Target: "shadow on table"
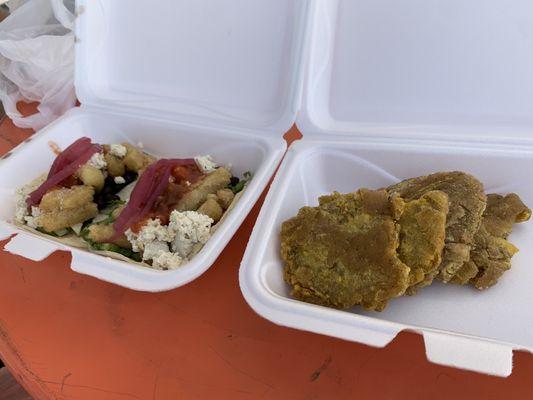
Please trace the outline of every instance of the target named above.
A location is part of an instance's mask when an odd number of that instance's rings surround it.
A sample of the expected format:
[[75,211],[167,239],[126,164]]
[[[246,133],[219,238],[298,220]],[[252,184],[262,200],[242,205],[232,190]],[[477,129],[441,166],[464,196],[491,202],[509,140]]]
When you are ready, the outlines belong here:
[[7,370],[5,367],[0,369],[0,400],[32,400],[32,399]]

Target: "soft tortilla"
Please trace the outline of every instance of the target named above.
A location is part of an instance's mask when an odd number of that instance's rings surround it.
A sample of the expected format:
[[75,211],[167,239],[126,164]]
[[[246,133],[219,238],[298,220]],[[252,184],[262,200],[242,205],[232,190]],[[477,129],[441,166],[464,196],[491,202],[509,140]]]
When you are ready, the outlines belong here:
[[[55,241],[64,245],[81,249],[107,257],[154,270],[159,271],[148,264],[144,262],[138,262],[117,252],[97,250],[91,248],[89,244],[80,237],[72,233],[66,235],[61,237],[58,237],[43,233],[24,224],[14,221],[14,224],[26,231],[47,239]],[[236,194],[232,202],[223,215],[219,222],[211,227],[211,235],[218,229],[219,225],[223,222],[230,211],[234,208],[236,203],[242,196],[247,186],[246,184],[242,191]],[[193,247],[189,260],[200,252],[204,245],[198,244]]]

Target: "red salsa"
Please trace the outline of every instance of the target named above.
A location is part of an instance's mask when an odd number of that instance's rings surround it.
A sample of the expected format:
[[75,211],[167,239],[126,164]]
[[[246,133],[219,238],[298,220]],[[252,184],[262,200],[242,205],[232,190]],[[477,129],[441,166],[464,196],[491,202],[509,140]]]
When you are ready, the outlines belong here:
[[145,224],[148,219],[159,219],[163,225],[168,225],[170,214],[181,199],[190,189],[191,185],[199,181],[204,175],[195,163],[194,165],[181,165],[173,168],[171,174],[171,181],[163,194],[158,196],[150,212],[142,219],[133,225],[131,229],[134,233],[138,233]]

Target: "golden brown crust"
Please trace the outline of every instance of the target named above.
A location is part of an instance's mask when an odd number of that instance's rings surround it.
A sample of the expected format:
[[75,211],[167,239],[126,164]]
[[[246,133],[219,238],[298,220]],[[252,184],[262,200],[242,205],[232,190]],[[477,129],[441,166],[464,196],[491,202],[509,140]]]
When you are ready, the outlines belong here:
[[54,232],[58,230],[70,227],[74,225],[85,221],[96,216],[98,212],[97,205],[93,202],[94,188],[90,186],[80,185],[69,188],[61,188],[50,191],[44,195],[39,206],[41,214],[37,219],[37,224],[48,232]]
[[232,202],[235,196],[235,195],[231,189],[225,188],[223,189],[217,190],[216,195],[218,199],[218,202],[224,210],[228,209]]
[[105,160],[107,164],[107,171],[109,175],[114,177],[118,176],[122,176],[125,174],[126,168],[124,162],[119,158],[107,152],[104,156]]
[[409,269],[398,257],[396,250],[399,244],[399,227],[393,218],[397,206],[401,206],[401,202],[393,201],[385,191],[371,191],[364,189],[357,192],[344,195],[337,193],[319,198],[319,207],[302,207],[297,216],[283,222],[281,234],[281,254],[285,263],[284,278],[293,287],[292,295],[300,300],[342,309],[348,308],[360,304],[368,310],[382,310],[389,299],[403,294],[409,283]]
[[138,172],[143,169],[147,167],[149,164],[153,163],[155,159],[153,157],[146,154],[142,151],[129,143],[125,142],[121,144],[127,149],[126,155],[122,161],[127,169],[131,171]]
[[474,245],[470,253],[471,261],[463,266],[452,282],[461,284],[470,283],[479,289],[485,289],[494,285],[503,274],[503,273],[511,268],[511,258],[519,250],[507,240],[514,224],[526,221],[531,217],[531,211],[516,194],[512,193],[505,196],[490,193],[487,197],[487,207],[484,213],[481,226],[474,238]]
[[114,239],[115,231],[112,224],[93,224],[88,227],[88,238],[92,241],[98,243],[112,243],[118,246],[125,248],[131,249],[131,243],[127,239],[127,238],[124,234]]
[[105,183],[105,179],[104,175],[101,170],[98,169],[90,165],[86,164],[80,167],[78,171],[78,175],[83,184],[87,186],[93,186],[98,193],[103,188]]
[[70,188],[62,188],[51,190],[44,195],[39,205],[39,207],[43,212],[54,211],[65,209],[71,209],[83,206],[87,203],[92,202],[94,194],[94,188],[83,185],[77,185]]
[[175,209],[179,211],[195,211],[206,201],[209,194],[214,194],[219,190],[225,188],[230,183],[231,173],[225,168],[221,167],[213,171],[191,186],[189,191],[185,193],[176,206]]
[[388,192],[398,194],[407,201],[419,198],[429,191],[439,190],[447,194],[449,199],[449,211],[446,224],[446,244],[439,270],[439,279],[445,282],[451,281],[453,277],[468,260],[475,233],[478,231],[486,204],[486,197],[483,190],[483,185],[473,176],[456,170],[455,172],[441,172],[425,176],[405,180],[388,188]]
[[38,225],[48,232],[53,232],[70,227],[79,223],[81,223],[97,215],[98,211],[95,203],[88,203],[80,207],[72,209],[66,209],[49,212],[41,214],[38,218]]
[[433,191],[425,194],[420,198],[406,203],[404,212],[399,220],[400,228],[400,245],[398,249],[399,257],[410,269],[409,280],[410,285],[406,294],[413,295],[419,289],[430,284],[438,271],[444,246],[446,218],[448,213],[448,196],[442,191]]
[[204,215],[208,216],[213,219],[215,223],[220,220],[224,212],[222,208],[217,201],[215,195],[215,199],[209,198],[198,208],[197,212]]

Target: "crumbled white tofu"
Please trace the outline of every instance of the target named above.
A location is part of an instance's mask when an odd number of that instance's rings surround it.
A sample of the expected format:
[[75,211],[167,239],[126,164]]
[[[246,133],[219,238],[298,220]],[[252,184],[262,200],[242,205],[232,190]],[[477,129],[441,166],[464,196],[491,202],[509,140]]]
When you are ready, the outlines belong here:
[[131,229],[125,230],[125,234],[128,240],[132,245],[132,249],[134,252],[138,252],[144,249],[144,244],[138,241],[138,235],[134,233]]
[[167,242],[162,241],[158,240],[154,240],[154,241],[147,243],[144,248],[143,255],[143,260],[152,260],[157,257],[162,253],[169,252],[169,246]]
[[177,268],[185,262],[191,254],[194,248],[206,243],[210,236],[210,230],[213,220],[209,217],[194,211],[189,211],[183,212],[173,211],[170,216],[170,222],[168,226],[162,226],[159,219],[150,219],[137,235],[128,229],[125,233],[132,246],[134,252],[142,251],[144,261],[152,261],[152,267],[156,269],[160,269],[164,270]]
[[174,238],[171,245],[172,250],[183,258],[187,258],[190,254],[196,244],[205,244],[208,240],[210,236],[210,229],[214,220],[207,216],[193,211],[178,212],[180,211],[173,211],[170,216],[170,222],[168,228]]
[[152,264],[153,269],[159,269],[163,270],[174,269],[180,267],[184,260],[176,253],[168,252],[163,252],[153,259]]
[[39,187],[46,179],[46,175],[43,175],[26,185],[20,188],[15,191],[15,220],[20,223],[26,223],[25,217],[32,216],[28,211],[28,207],[26,201],[29,195]]
[[41,215],[41,211],[39,207],[33,206],[31,208],[31,214],[28,215],[24,217],[24,220],[29,227],[35,229],[39,227],[39,216]]
[[207,173],[213,172],[218,166],[214,161],[210,155],[205,155],[203,156],[197,156],[194,158],[196,162],[197,165],[202,172]]
[[15,220],[21,223],[25,222],[24,219],[27,215],[29,215],[28,211],[28,207],[26,201],[29,193],[26,191],[26,187],[22,187],[17,190],[15,194],[15,202],[16,200],[15,209]]
[[122,158],[126,156],[127,152],[127,148],[124,146],[120,144],[111,144],[110,147],[109,153],[114,156],[118,158]]
[[98,169],[104,169],[108,166],[102,153],[94,153],[87,163],[89,165],[94,167]]
[[182,258],[177,254],[170,252],[169,245],[167,242],[159,240],[155,240],[146,244],[145,244],[142,260],[145,261],[152,261],[152,268],[162,270],[174,269],[178,267],[182,264]]
[[24,219],[26,223],[27,226],[31,228],[36,229],[39,227],[38,222],[38,218],[37,218],[30,216],[25,216]]
[[126,182],[124,178],[125,177],[120,176],[116,176],[115,178],[114,176],[114,182],[117,184],[124,184]]
[[142,228],[138,234],[133,233],[131,230],[127,230],[125,233],[128,239],[132,245],[132,248],[135,252],[144,250],[146,245],[156,240],[166,242],[171,242],[172,240],[168,227],[161,224],[159,219],[154,220],[150,219],[146,225],[142,227]]

